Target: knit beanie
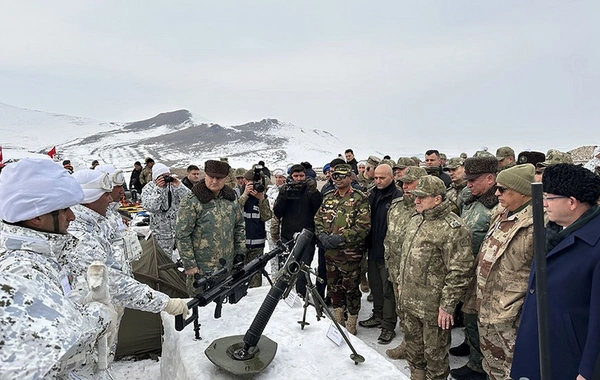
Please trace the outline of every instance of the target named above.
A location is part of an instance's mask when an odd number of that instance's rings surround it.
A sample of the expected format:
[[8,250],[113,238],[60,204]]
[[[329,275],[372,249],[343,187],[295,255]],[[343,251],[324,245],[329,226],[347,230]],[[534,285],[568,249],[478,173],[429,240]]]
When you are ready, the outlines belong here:
[[575,198],[581,202],[586,202],[594,205],[600,196],[600,178],[592,172],[580,166],[570,164],[562,163],[560,164],[552,165],[545,169],[542,179],[543,188],[544,192],[552,194]]
[[522,164],[511,167],[500,172],[497,177],[497,182],[521,194],[529,196],[532,194],[531,185],[535,180],[535,167],[531,164]]

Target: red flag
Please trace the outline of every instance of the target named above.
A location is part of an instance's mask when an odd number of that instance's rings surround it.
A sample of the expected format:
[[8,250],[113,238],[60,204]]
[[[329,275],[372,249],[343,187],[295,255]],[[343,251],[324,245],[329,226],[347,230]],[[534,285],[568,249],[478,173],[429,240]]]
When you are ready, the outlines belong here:
[[1,145],[0,148],[0,165],[3,161],[2,148],[2,147]]
[[51,158],[55,157],[53,156],[56,155],[57,151],[56,153],[56,148],[55,146],[47,153]]

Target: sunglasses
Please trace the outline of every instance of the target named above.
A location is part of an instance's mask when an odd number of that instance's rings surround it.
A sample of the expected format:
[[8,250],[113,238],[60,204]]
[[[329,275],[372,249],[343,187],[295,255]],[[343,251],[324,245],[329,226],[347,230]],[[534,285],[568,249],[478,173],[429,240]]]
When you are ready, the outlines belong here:
[[334,180],[342,180],[348,177],[348,175],[339,173],[332,173],[331,176]]
[[497,190],[500,194],[503,194],[507,189],[506,187],[496,186]]

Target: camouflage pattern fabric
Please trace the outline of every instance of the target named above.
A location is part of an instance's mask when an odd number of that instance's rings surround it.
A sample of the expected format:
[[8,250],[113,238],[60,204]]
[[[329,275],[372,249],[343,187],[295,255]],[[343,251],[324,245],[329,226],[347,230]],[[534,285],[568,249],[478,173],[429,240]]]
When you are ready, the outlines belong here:
[[325,255],[326,261],[326,275],[328,294],[331,299],[332,307],[341,307],[346,306],[349,315],[357,315],[360,310],[362,294],[359,289],[360,277],[360,262],[350,261],[337,262],[333,260],[328,260],[327,253],[333,250],[327,250]]
[[476,274],[477,278],[477,300],[476,307],[479,313],[479,322],[482,324],[511,323],[519,317],[526,294],[533,255],[533,222],[532,207],[530,203],[524,208],[518,212],[509,216],[509,212],[505,210],[494,219],[479,252]]
[[[406,348],[406,355],[412,375],[415,369],[425,370],[427,379],[438,380],[447,380],[450,372],[448,351],[451,343],[451,330],[444,330],[438,327],[437,320],[434,322],[422,318],[409,312],[405,312],[401,319],[401,328],[404,336],[404,340]],[[411,375],[411,379],[415,378]]]
[[140,174],[139,179],[140,183],[145,187],[146,184],[153,182],[152,177],[152,168],[145,166],[142,170]]
[[108,219],[108,223],[110,227],[108,239],[112,246],[115,259],[121,266],[123,272],[133,277],[130,261],[127,257],[124,238],[125,226],[122,220],[122,218],[118,211],[120,204],[119,202],[112,202],[109,206],[106,213],[106,218]]
[[[262,248],[247,249],[246,251],[244,263],[246,264],[258,257],[264,255],[264,247]],[[250,288],[259,287],[262,285],[262,273],[257,273],[250,279],[249,286]]]
[[[201,203],[195,194],[191,193],[182,198],[176,224],[176,238],[178,249],[185,269],[199,267],[201,274],[219,268],[219,259],[224,257],[230,269],[235,253],[245,253],[245,232],[244,221],[240,207],[237,201],[219,197],[212,199],[206,203]],[[188,290],[191,295],[196,294],[196,289],[191,286],[193,278],[188,276]]]
[[372,179],[367,179],[362,172],[357,175],[357,181],[364,191],[365,191],[370,188],[374,184],[374,180]]
[[511,322],[490,324],[479,324],[480,337],[480,344],[484,357],[483,364],[483,368],[490,380],[498,380],[511,379],[510,372],[512,365],[519,320],[518,318]]
[[456,211],[452,210],[458,215],[460,215],[465,201],[470,195],[470,191],[465,193],[463,191],[464,189],[468,189],[466,186],[467,183],[459,184],[452,182],[448,188],[446,192],[446,198],[450,200],[456,207]]
[[393,200],[388,211],[387,220],[388,225],[386,235],[384,241],[384,260],[389,273],[389,280],[396,285],[399,272],[401,249],[404,238],[404,234],[406,226],[411,218],[416,212],[414,200],[414,196],[410,195],[404,195],[404,196]]
[[471,246],[471,235],[469,229],[460,218],[450,211],[450,202],[446,199],[440,204],[420,214],[416,214],[411,218],[406,227],[405,234],[406,238],[403,242],[397,281],[399,294],[400,307],[403,312],[412,314],[428,323],[433,323],[437,325],[437,319],[440,307],[446,312],[452,314],[459,301],[464,294],[469,281],[469,272],[474,264]]
[[0,372],[2,379],[40,379],[44,378],[65,379],[75,372],[92,377],[96,369],[96,340],[106,331],[109,321],[108,309],[103,305],[94,301],[86,306],[76,304],[69,298],[70,286],[75,281],[68,266],[61,266],[58,259],[65,249],[71,249],[75,241],[71,235],[44,233],[21,227],[3,224],[0,240],[0,340]]
[[[191,192],[183,183],[176,187],[170,184],[163,188],[157,186],[153,180],[145,186],[143,190],[142,207],[151,213],[150,220],[150,229],[155,238],[157,243],[167,255],[171,256],[175,245],[175,227],[177,214],[182,198]],[[168,194],[170,190],[171,194],[171,203],[169,207]]]
[[362,296],[359,288],[360,278],[360,264],[364,250],[364,240],[370,228],[370,208],[368,198],[362,191],[350,188],[346,194],[342,196],[337,189],[325,194],[323,201],[315,216],[315,235],[325,234],[342,236],[343,242],[335,249],[325,249],[325,256],[327,271],[327,286],[333,307],[341,307],[345,305],[348,309],[349,314],[356,315],[360,309],[360,300]]
[[[112,247],[108,239],[110,227],[106,218],[81,204],[71,207],[76,217],[75,221],[71,222],[67,231],[79,240],[74,250],[66,250],[60,262],[63,265],[70,265],[73,274],[77,280],[75,288],[78,295],[87,294],[88,285],[85,276],[89,265],[96,260],[104,262],[109,272],[109,288],[114,305],[154,313],[158,313],[165,308],[169,300],[168,296],[149,287],[135,280],[122,271],[119,263],[114,259]],[[78,297],[77,301],[81,303],[82,299]]]

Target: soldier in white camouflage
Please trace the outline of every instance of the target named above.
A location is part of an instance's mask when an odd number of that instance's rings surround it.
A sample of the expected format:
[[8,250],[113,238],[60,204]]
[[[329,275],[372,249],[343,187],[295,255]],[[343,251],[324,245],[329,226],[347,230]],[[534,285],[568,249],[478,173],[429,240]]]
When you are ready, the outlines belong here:
[[[389,273],[389,279],[393,284],[394,292],[396,299],[396,312],[399,318],[402,318],[403,314],[400,308],[400,302],[398,298],[398,291],[397,287],[402,244],[404,240],[404,234],[406,226],[412,217],[416,212],[415,199],[411,192],[417,187],[420,178],[427,175],[425,169],[415,166],[409,166],[400,179],[403,185],[403,196],[392,201],[387,215],[388,229],[384,241],[384,260]],[[385,351],[386,355],[393,359],[405,359],[406,345],[404,341],[396,347]]]
[[[83,169],[76,172],[72,175],[82,187],[84,197],[80,205],[76,205],[72,208],[76,218],[69,226],[68,232],[78,239],[75,248],[66,252],[61,262],[65,265],[71,265],[73,275],[77,278],[77,283],[74,287],[77,297],[73,297],[78,303],[83,303],[82,295],[86,293],[88,286],[86,277],[88,268],[94,261],[100,261],[106,265],[109,275],[109,289],[112,300],[119,315],[117,325],[119,326],[124,307],[154,313],[165,311],[171,315],[187,314],[187,303],[181,299],[171,299],[165,294],[155,290],[131,277],[130,273],[124,272],[115,256],[115,252],[110,240],[112,229],[107,216],[107,209],[112,200],[112,194],[113,183],[109,175],[98,170]],[[116,340],[110,349],[109,362],[113,360],[116,349]]]
[[177,245],[187,276],[186,282],[188,293],[192,296],[203,290],[193,288],[194,274],[200,274],[219,269],[219,258],[227,260],[227,267],[231,269],[235,257],[243,260],[245,249],[245,236],[244,219],[234,190],[226,184],[231,167],[225,161],[207,160],[204,169],[206,175],[181,202],[176,225],[176,237]]
[[450,371],[448,353],[450,345],[450,330],[454,322],[453,313],[468,284],[468,273],[474,263],[471,247],[471,238],[469,229],[459,217],[450,211],[451,207],[450,201],[445,198],[446,186],[441,179],[429,175],[420,178],[416,189],[411,192],[415,197],[416,213],[407,224],[400,259],[397,283],[400,305],[403,314],[401,324],[406,344],[406,354],[411,372],[411,379],[418,380],[430,379],[435,380],[447,379]]
[[142,206],[145,210],[151,212],[150,221],[150,229],[157,243],[169,257],[173,257],[173,251],[175,247],[175,226],[177,214],[181,201],[190,191],[179,179],[171,175],[169,168],[160,162],[153,165],[152,174],[153,181],[147,184],[143,189]]
[[109,330],[109,311],[103,304],[92,302],[84,306],[76,303],[70,298],[76,279],[72,277],[71,266],[61,264],[60,258],[66,250],[72,249],[75,239],[67,233],[67,226],[76,218],[70,208],[85,197],[78,183],[59,164],[47,159],[33,159],[25,158],[6,167],[0,178],[0,290],[0,377],[4,379],[66,379],[76,375],[91,377],[96,371],[94,356],[97,340]]
[[325,257],[327,268],[327,287],[336,320],[342,325],[344,321],[344,306],[348,311],[348,319],[345,325],[349,333],[356,334],[356,326],[361,300],[361,292],[359,288],[360,276],[360,267],[364,249],[364,240],[370,228],[370,214],[368,198],[364,193],[351,187],[352,177],[352,167],[347,164],[337,164],[332,174],[336,189],[325,194],[323,201],[314,218],[316,236],[325,249]]
[[510,379],[510,373],[521,312],[527,291],[533,253],[533,215],[531,201],[531,184],[534,180],[535,167],[530,164],[522,164],[501,171],[497,177],[496,194],[503,209],[491,222],[491,226],[480,248],[476,272],[477,292],[478,327],[480,336],[480,345],[483,356],[483,367],[490,380]]
[[[467,158],[464,162],[464,177],[467,182],[467,187],[462,193],[469,196],[464,203],[461,217],[472,233],[472,248],[474,256],[478,254],[481,244],[489,228],[491,217],[499,212],[498,200],[495,194],[497,159],[489,156]],[[458,380],[485,380],[486,376],[482,364],[482,355],[479,343],[480,339],[477,324],[477,311],[475,307],[476,295],[476,285],[475,266],[469,274],[470,283],[463,301],[462,310],[465,329],[465,339],[463,343],[450,349],[450,354],[457,356],[469,356],[468,362],[463,366],[451,370],[452,377]]]

